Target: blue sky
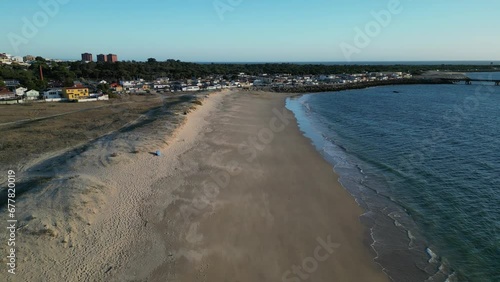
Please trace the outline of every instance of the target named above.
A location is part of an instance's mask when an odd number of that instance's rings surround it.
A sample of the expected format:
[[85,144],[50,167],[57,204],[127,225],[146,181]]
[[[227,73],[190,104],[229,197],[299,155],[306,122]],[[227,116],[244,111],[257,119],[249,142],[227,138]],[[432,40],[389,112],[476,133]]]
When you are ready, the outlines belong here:
[[[0,51],[18,55],[33,54],[51,58],[76,59],[84,52],[118,54],[120,60],[144,60],[152,56],[161,61],[170,58],[196,62],[315,61],[417,61],[442,60],[500,60],[500,39],[498,35],[500,1],[430,0],[400,0],[401,13],[390,13],[391,19],[385,27],[376,22],[372,12],[388,11],[388,3],[395,0],[213,0],[119,0],[0,0],[2,13],[0,20]],[[374,29],[368,44],[356,45],[357,28],[363,31],[374,23],[378,24],[380,29]],[[48,16],[39,3],[58,3],[54,13]],[[26,20],[36,28],[37,32],[23,33],[26,29]]]

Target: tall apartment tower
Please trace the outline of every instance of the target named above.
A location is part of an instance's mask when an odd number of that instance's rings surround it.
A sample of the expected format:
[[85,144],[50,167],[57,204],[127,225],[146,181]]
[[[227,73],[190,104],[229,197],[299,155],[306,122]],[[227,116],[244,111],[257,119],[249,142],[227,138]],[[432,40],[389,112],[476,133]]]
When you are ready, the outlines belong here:
[[82,61],[92,62],[93,61],[93,57],[92,54],[88,53],[85,53],[81,55],[82,57]]
[[107,62],[109,62],[113,63],[118,61],[117,55],[113,54],[108,54],[107,57]]
[[99,54],[98,56],[97,54],[97,61],[100,62],[106,62],[108,61],[108,57],[107,56],[103,54]]

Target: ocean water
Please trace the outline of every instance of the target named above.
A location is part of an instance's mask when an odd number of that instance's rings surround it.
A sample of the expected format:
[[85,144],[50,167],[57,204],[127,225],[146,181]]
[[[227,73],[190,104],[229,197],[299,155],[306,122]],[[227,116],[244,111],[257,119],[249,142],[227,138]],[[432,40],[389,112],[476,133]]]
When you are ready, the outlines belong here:
[[[297,118],[301,129],[333,167],[340,177],[340,181],[366,212],[360,219],[370,230],[377,261],[394,281],[500,281],[500,153],[500,86],[477,85],[417,85],[378,87],[360,90],[313,94],[288,99],[287,108],[293,111]],[[481,78],[497,78],[500,74],[477,73],[471,76]]]

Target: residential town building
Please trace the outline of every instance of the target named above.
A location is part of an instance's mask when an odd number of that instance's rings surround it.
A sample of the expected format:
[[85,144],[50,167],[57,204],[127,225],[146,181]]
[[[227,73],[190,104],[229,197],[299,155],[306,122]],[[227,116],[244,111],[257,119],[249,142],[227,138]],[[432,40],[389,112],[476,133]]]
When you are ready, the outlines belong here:
[[11,61],[14,62],[20,63],[24,63],[24,58],[20,56],[15,56],[11,58]]
[[111,89],[116,92],[121,92],[123,91],[123,87],[120,84],[116,83],[112,83],[110,86]]
[[24,96],[26,100],[38,100],[40,95],[41,94],[37,91],[35,90],[32,90],[25,92],[25,96]]
[[156,83],[158,84],[167,83],[171,80],[167,77],[160,77],[156,79]]
[[28,89],[23,87],[20,87],[15,89],[15,94],[18,96],[23,96]]
[[9,54],[4,53],[0,53],[0,64],[12,64],[11,58],[13,57]]
[[6,88],[0,88],[0,100],[14,99],[15,97],[15,93]]
[[19,86],[20,84],[21,83],[17,80],[14,80],[10,79],[8,80],[4,80],[5,86],[9,87],[10,88],[14,88]]
[[183,91],[190,92],[197,91],[201,90],[199,86],[185,86],[187,87],[183,87],[182,90]]
[[36,57],[31,55],[27,55],[23,57],[24,61],[27,62],[31,62],[36,60]]
[[53,89],[49,89],[44,91],[43,94],[43,99],[58,99],[62,98],[62,89],[54,88]]
[[63,98],[65,98],[71,101],[77,100],[84,99],[89,97],[89,89],[84,87],[67,87],[69,88],[64,88],[62,94]]
[[4,53],[0,53],[0,64],[11,65],[30,66],[30,64],[29,63],[25,63],[25,58],[20,56],[13,56],[9,54]]
[[169,85],[165,84],[156,84],[155,82],[154,87],[154,89],[162,89],[169,88]]
[[79,88],[84,87],[83,83],[80,81],[73,81],[73,87],[81,87]]

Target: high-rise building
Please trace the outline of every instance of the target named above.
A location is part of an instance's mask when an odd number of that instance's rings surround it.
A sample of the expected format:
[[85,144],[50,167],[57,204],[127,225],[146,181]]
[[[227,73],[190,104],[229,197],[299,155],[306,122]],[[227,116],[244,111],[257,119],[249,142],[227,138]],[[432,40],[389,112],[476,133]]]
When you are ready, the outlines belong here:
[[93,61],[93,57],[92,54],[88,53],[84,53],[83,55],[82,53],[82,61],[87,62],[91,62]]
[[103,54],[99,54],[98,56],[97,54],[97,61],[100,62],[106,62],[108,61],[108,57],[107,56]]
[[108,54],[107,57],[107,62],[111,62],[113,63],[118,61],[117,55],[113,54]]

